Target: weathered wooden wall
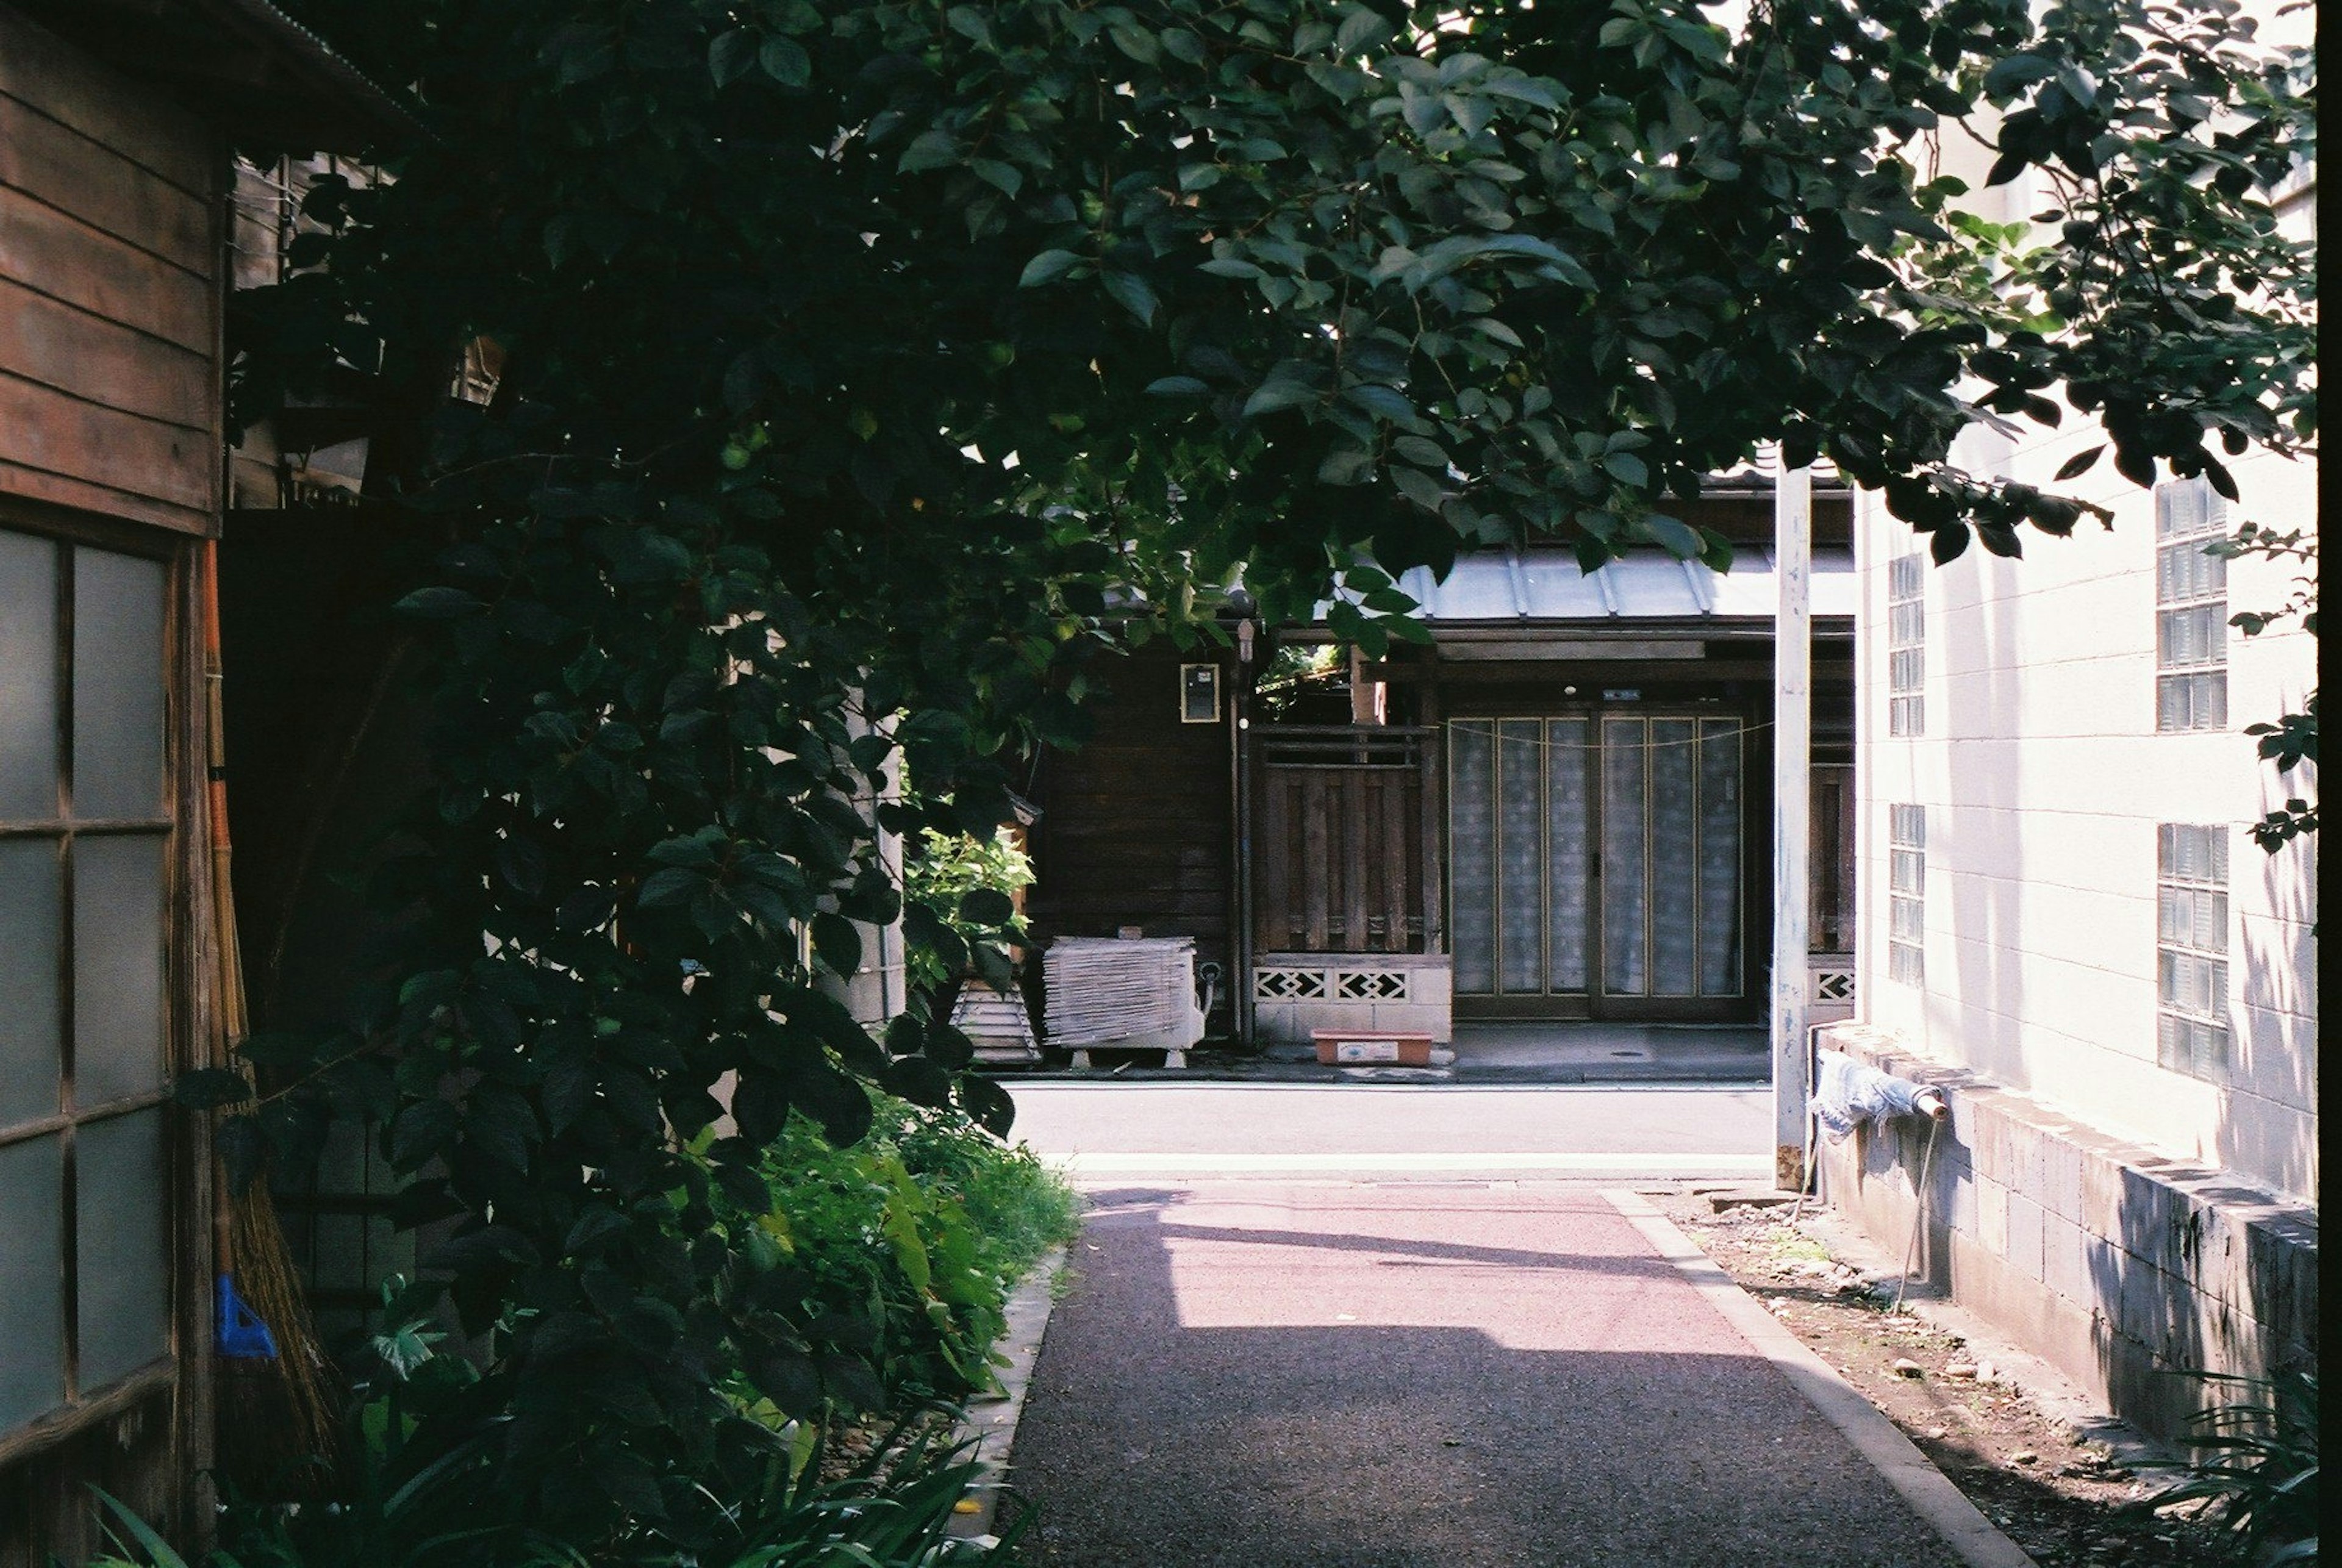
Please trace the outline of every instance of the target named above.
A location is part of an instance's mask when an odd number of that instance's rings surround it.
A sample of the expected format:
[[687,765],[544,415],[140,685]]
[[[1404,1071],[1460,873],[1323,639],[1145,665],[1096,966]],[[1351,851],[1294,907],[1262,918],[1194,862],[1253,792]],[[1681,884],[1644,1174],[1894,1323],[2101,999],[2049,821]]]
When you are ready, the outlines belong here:
[[219,292],[217,288],[225,154],[210,128],[0,5],[0,493],[203,534],[216,526],[222,461]]
[[[1207,656],[1152,646],[1099,671],[1109,694],[1096,704],[1096,736],[1078,751],[1047,754],[1034,788],[1042,814],[1031,834],[1037,877],[1027,906],[1037,935],[1112,936],[1124,925],[1139,925],[1148,936],[1192,936],[1199,962],[1229,963],[1232,895],[1230,730],[1227,723],[1186,724],[1179,720],[1178,664]],[[1224,709],[1233,675],[1223,663]]]
[[1252,732],[1256,774],[1252,841],[1255,948],[1263,952],[1421,953],[1425,947],[1426,874],[1424,812],[1427,759],[1436,761],[1435,735],[1374,725],[1343,732],[1289,726],[1258,726]]

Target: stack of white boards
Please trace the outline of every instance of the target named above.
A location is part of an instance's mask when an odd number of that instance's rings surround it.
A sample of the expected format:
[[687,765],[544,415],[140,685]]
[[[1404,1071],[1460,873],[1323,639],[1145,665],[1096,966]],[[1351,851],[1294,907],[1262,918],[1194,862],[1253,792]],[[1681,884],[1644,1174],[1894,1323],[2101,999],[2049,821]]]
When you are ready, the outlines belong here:
[[964,982],[950,1021],[973,1044],[976,1060],[992,1064],[1026,1064],[1038,1060],[1040,1055],[1024,1000],[1015,990],[1005,994],[980,979],[971,978]]
[[1064,938],[1052,943],[1044,957],[1045,1026],[1051,1045],[1074,1052],[1073,1066],[1088,1068],[1090,1049],[1163,1050],[1166,1067],[1185,1068],[1186,1050],[1203,1038],[1204,1020],[1196,994],[1193,938]]

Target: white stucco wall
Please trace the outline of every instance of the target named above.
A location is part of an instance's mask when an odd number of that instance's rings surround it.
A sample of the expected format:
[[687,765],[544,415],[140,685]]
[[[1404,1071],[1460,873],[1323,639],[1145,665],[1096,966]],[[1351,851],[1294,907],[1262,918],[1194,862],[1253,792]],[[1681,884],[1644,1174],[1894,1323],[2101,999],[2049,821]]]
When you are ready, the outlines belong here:
[[[1857,500],[1860,995],[1864,1021],[1890,1029],[1928,1055],[1984,1072],[2087,1123],[2297,1197],[2316,1193],[2316,846],[2304,839],[2268,856],[2244,829],[2293,793],[2317,798],[2314,766],[2283,778],[2257,758],[2243,726],[2295,709],[2316,683],[2316,641],[2291,624],[2250,639],[2229,630],[2227,732],[2156,733],[2156,501],[2101,463],[2077,482],[2052,482],[2060,464],[2104,436],[2069,412],[2066,429],[2010,442],[1973,429],[1956,455],[1975,472],[2002,474],[2110,506],[2118,519],[2110,532],[2088,521],[2065,542],[2027,528],[2023,561],[1996,559],[1975,544],[1956,563],[1926,570],[1925,734],[1913,740],[1888,736],[1887,564],[1914,537],[1875,495]],[[2228,1006],[2233,1065],[2218,1083],[2157,1064],[2157,828],[2162,823],[2229,824]],[[1889,807],[1899,803],[1927,807],[1924,985],[1897,984],[1887,974]],[[2315,529],[2316,466],[2257,453],[2230,463],[2242,494],[2228,521]],[[2273,609],[2287,600],[2291,569],[2242,559],[2228,569],[2228,611]]]

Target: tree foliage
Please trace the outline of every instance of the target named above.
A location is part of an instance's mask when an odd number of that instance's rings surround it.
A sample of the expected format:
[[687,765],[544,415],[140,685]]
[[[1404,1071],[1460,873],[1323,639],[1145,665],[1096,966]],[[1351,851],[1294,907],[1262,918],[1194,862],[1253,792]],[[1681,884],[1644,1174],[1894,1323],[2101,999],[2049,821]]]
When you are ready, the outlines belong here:
[[[598,1543],[719,1537],[721,1478],[763,1463],[775,1436],[742,1413],[753,1395],[803,1414],[851,1390],[852,1335],[765,1282],[716,1218],[763,1201],[757,1154],[797,1113],[848,1143],[869,1123],[865,1081],[1006,1127],[1011,1109],[921,996],[875,1041],[836,998],[861,958],[856,924],[892,920],[956,974],[965,937],[893,884],[876,831],[991,834],[1030,748],[1080,740],[1093,655],[1124,627],[1214,636],[1196,599],[1238,573],[1267,616],[1292,615],[1346,579],[1335,630],[1373,650],[1418,632],[1388,574],[1529,534],[1573,541],[1587,564],[1642,544],[1722,563],[1727,552],[1668,509],[1768,441],[1835,462],[1951,554],[2074,526],[2081,503],[1955,469],[1950,443],[1969,423],[2099,413],[2122,472],[2225,474],[2212,444],[2293,447],[2312,435],[2307,256],[2279,237],[2262,201],[2307,145],[2304,63],[2247,47],[2227,0],[2078,0],[2036,19],[2023,0],[1885,0],[1761,6],[1736,38],[1685,0],[1403,6],[1389,0],[1014,0],[986,6],[907,0],[308,0],[302,12],[377,76],[409,89],[433,139],[384,153],[386,181],[316,187],[295,277],[241,304],[237,405],[248,418],[365,372],[377,406],[369,504],[423,516],[445,543],[400,600],[432,645],[432,786],[380,888],[405,945],[338,1039],[256,1045],[310,1070],[221,1129],[238,1172],[297,1152],[335,1110],[378,1117],[414,1218],[453,1218],[450,1292],[485,1347],[484,1375],[418,1418],[425,1443],[492,1442],[497,1486]],[[2001,112],[2002,175],[2045,171],[2065,237],[2032,255],[1957,215],[1958,183],[1927,174],[1929,138]],[[447,395],[459,357],[481,343],[501,368],[485,404]],[[879,804],[888,775],[907,766],[919,798]]]

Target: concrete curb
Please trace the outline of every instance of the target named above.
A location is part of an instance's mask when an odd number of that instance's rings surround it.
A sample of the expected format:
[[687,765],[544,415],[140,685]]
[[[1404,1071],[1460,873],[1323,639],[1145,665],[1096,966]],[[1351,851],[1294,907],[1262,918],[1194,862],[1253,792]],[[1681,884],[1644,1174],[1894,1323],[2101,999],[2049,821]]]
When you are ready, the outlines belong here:
[[998,1498],[1005,1483],[1016,1432],[1056,1298],[1056,1284],[1066,1264],[1066,1248],[1050,1249],[1033,1267],[1005,1305],[1003,1333],[993,1349],[1005,1353],[1008,1363],[997,1370],[1001,1391],[971,1400],[952,1433],[955,1444],[974,1441],[979,1473],[969,1497],[976,1508],[955,1515],[951,1533],[964,1538],[992,1535]]
[[1745,1292],[1690,1239],[1643,1196],[1633,1192],[1608,1190],[1603,1195],[1682,1273],[1752,1346],[1781,1370],[1797,1390],[1852,1443],[1969,1568],[2037,1568],[2033,1559],[2001,1532],[1881,1412]]

